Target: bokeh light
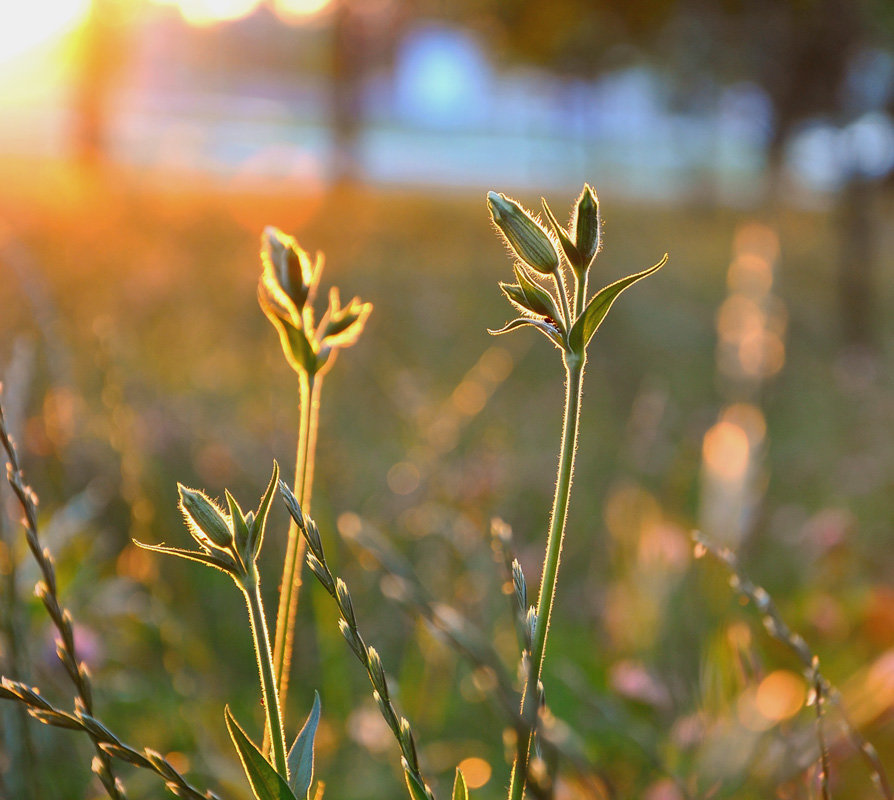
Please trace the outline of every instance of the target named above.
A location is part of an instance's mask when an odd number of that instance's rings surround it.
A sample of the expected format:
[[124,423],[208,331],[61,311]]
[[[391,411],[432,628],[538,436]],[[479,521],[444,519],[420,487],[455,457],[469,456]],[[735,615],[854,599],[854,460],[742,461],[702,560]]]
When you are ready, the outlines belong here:
[[32,0],[28,2],[14,2],[10,1],[0,4],[0,67],[7,63],[16,59],[39,46],[56,40],[75,29],[81,24],[89,12],[91,0]]

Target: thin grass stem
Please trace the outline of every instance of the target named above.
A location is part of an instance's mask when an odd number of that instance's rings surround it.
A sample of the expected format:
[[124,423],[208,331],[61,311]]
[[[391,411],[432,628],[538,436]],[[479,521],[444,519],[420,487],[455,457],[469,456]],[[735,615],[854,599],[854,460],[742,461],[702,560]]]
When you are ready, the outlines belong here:
[[[35,587],[35,592],[41,600],[59,635],[57,642],[57,653],[76,691],[76,707],[82,708],[85,714],[93,716],[93,689],[86,664],[79,659],[74,637],[73,619],[70,613],[62,604],[58,596],[55,565],[50,551],[41,545],[38,530],[37,497],[31,488],[25,483],[15,444],[7,429],[2,404],[0,404],[0,441],[7,458],[7,479],[23,511],[22,523],[24,527],[28,546],[41,572],[42,578]],[[93,769],[111,800],[125,800],[126,794],[123,784],[113,773],[110,756],[96,744],[97,752]]]
[[535,730],[539,698],[538,686],[543,666],[547,636],[557,580],[571,487],[579,423],[581,393],[585,356],[565,353],[566,377],[566,395],[561,452],[543,570],[531,651],[530,667],[522,695],[521,715],[530,724],[526,735],[520,737],[510,780],[509,800],[522,800],[525,791],[530,753]]
[[[284,708],[287,698],[294,633],[305,548],[304,540],[295,522],[291,519],[290,524],[277,613],[273,655],[274,670],[280,701]],[[294,488],[295,495],[299,498],[303,509],[309,513],[311,503],[314,463],[322,382],[321,377],[302,373],[300,383],[300,417]]]

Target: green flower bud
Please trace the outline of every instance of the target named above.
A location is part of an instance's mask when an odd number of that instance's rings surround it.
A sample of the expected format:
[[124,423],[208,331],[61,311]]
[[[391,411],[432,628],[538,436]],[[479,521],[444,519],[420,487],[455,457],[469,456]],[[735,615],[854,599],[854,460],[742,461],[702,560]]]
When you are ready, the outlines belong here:
[[205,549],[230,549],[234,543],[234,536],[227,519],[221,509],[201,491],[197,491],[178,484],[178,489],[180,497],[180,506],[191,534]]
[[559,268],[559,257],[552,239],[542,225],[529,213],[513,200],[504,195],[490,191],[487,196],[488,205],[493,220],[515,253],[526,263],[541,274],[552,274]]
[[377,650],[371,646],[367,648],[367,659],[370,678],[376,690],[382,698],[388,698],[388,692],[383,665]]
[[589,184],[585,184],[577,201],[574,213],[573,227],[576,247],[582,258],[582,266],[585,271],[590,265],[598,252],[601,245],[601,220],[599,214],[598,198]]

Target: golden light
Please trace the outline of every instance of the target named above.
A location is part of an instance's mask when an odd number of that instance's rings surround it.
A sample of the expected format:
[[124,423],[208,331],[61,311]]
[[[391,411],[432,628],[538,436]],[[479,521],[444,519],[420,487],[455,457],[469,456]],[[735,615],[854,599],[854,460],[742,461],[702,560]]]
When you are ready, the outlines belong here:
[[252,13],[260,4],[262,0],[153,0],[159,5],[167,5],[176,7],[186,22],[197,27],[206,27],[220,22],[233,21],[244,18]]
[[757,709],[766,719],[776,722],[791,718],[804,706],[807,696],[807,689],[803,677],[793,672],[786,670],[777,670],[766,676],[761,682],[757,689],[755,699]]
[[287,22],[296,21],[300,21],[304,18],[312,16],[326,9],[330,4],[332,0],[273,0],[273,8],[276,15]]
[[75,29],[85,18],[89,12],[90,0],[28,0],[28,2],[5,2],[0,5],[0,66],[16,60],[39,47],[56,41]]
[[703,444],[703,459],[706,467],[712,475],[723,481],[730,482],[737,482],[743,479],[748,468],[750,457],[750,444],[747,433],[737,424],[727,421],[720,421],[705,433]]
[[469,789],[476,789],[486,784],[490,779],[492,772],[490,765],[485,760],[475,757],[469,757],[461,761],[457,767],[462,771]]

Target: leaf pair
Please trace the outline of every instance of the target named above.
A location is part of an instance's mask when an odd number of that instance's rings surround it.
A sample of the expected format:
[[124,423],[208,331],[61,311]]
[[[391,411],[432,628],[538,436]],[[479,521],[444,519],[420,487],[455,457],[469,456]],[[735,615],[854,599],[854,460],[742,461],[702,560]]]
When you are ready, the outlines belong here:
[[238,723],[227,705],[225,712],[226,723],[256,800],[311,800],[311,788],[314,772],[314,739],[320,716],[320,704],[319,695],[316,691],[313,706],[288,755],[288,780],[284,779],[267,760]]

